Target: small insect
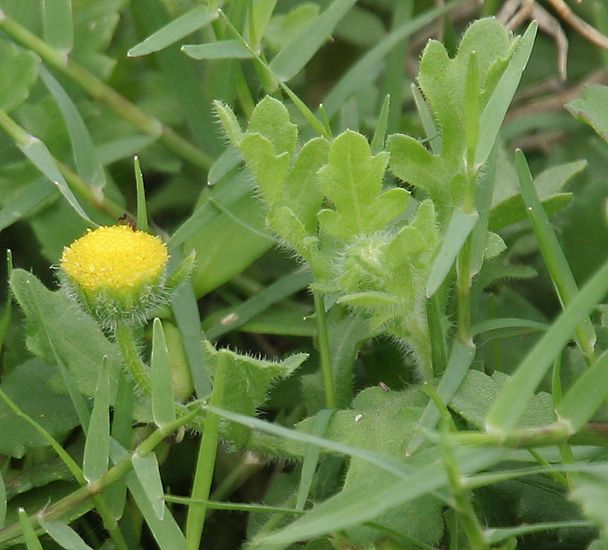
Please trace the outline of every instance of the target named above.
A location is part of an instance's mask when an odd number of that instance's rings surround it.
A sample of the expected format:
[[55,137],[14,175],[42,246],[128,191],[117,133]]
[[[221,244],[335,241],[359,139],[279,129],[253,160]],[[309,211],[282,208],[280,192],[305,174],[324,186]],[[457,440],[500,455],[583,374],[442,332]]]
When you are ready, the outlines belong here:
[[384,392],[389,392],[390,390],[389,386],[384,383],[385,382],[380,381],[378,385]]
[[361,414],[357,414],[354,418],[355,423],[361,422],[360,421],[363,417],[363,415]]
[[135,219],[128,212],[124,212],[118,219],[117,222],[118,225],[125,225],[131,227],[134,231],[137,230],[137,224]]

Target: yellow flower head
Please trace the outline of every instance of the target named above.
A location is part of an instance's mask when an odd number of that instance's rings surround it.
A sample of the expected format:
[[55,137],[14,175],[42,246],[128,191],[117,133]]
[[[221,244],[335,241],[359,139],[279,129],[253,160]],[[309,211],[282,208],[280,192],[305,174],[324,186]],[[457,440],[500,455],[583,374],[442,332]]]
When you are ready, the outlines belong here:
[[166,245],[159,238],[140,231],[136,231],[127,225],[105,226],[91,231],[65,248],[60,263],[66,285],[102,323],[108,329],[114,329],[118,320],[144,322],[151,310],[164,302],[166,298],[165,285],[165,270],[169,257]]
[[123,290],[137,288],[144,284],[157,282],[163,273],[169,257],[166,246],[159,238],[140,231],[134,231],[128,225],[101,227],[86,234],[64,250],[61,260],[61,268],[70,277],[85,291],[97,291],[102,289]]

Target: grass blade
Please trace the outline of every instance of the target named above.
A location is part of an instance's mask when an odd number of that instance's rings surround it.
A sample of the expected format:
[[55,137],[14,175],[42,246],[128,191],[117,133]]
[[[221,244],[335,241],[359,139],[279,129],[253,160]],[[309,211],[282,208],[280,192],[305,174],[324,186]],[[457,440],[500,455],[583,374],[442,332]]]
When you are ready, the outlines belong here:
[[84,450],[83,467],[83,473],[86,480],[90,483],[98,479],[107,472],[109,460],[110,434],[109,410],[110,404],[110,388],[109,361],[104,357],[99,373],[93,408],[90,418]]
[[72,13],[72,4],[71,0],[42,0],[44,38],[45,42],[58,50],[67,54],[72,50],[74,42],[74,29]]
[[149,503],[158,519],[162,521],[165,511],[165,506],[163,497],[164,493],[156,454],[152,452],[144,456],[142,456],[135,451],[131,459],[134,472]]
[[75,531],[65,523],[58,521],[47,522],[39,516],[37,521],[50,537],[63,548],[74,550],[92,550]]
[[[309,445],[306,450],[303,461],[295,508],[297,511],[303,511],[312,485],[320,453],[320,447],[313,445]],[[325,409],[318,412],[313,421],[312,430],[313,435],[323,436],[328,426],[334,411]]]
[[254,57],[250,50],[246,48],[240,40],[234,39],[195,45],[185,45],[181,47],[181,50],[190,57],[197,60],[237,59],[250,59]]
[[441,154],[441,137],[429,108],[418,86],[415,83],[411,83],[411,89],[418,114],[430,146],[431,151],[435,154]]
[[217,10],[213,10],[205,6],[198,6],[172,21],[158,30],[141,42],[131,48],[127,53],[127,57],[134,57],[143,56],[163,49],[191,34],[216,20],[219,15]]
[[27,549],[28,550],[44,550],[39,540],[31,523],[30,519],[27,514],[23,508],[19,508],[18,511],[19,522]]
[[583,373],[560,401],[556,409],[559,421],[568,425],[570,433],[575,433],[586,424],[605,401],[608,396],[608,353],[604,353],[592,366]]
[[332,89],[328,95],[323,99],[323,104],[327,114],[330,119],[338,112],[345,101],[352,95],[360,90],[364,84],[369,83],[370,75],[377,74],[378,68],[382,63],[383,58],[404,39],[410,36],[440,16],[449,12],[463,1],[457,0],[446,5],[427,11],[397,28],[391,32],[351,67]]
[[106,177],[93,140],[83,120],[72,100],[59,83],[45,67],[41,65],[40,76],[43,82],[55,100],[61,112],[68,131],[78,174],[97,189],[102,189],[106,184]]
[[252,319],[257,315],[281,300],[307,287],[312,282],[312,277],[309,271],[298,270],[276,281],[250,299],[227,311],[222,311],[220,321],[209,328],[206,332],[209,339],[216,339],[228,332],[237,328]]
[[153,418],[158,427],[174,421],[176,417],[175,410],[175,403],[172,388],[171,366],[169,360],[169,356],[163,329],[162,324],[159,318],[155,318],[153,325],[153,338],[151,358],[151,394]]
[[427,283],[426,292],[427,299],[432,297],[442,284],[449,273],[459,253],[478,220],[479,216],[476,212],[468,214],[459,209],[456,209],[447,227],[442,245],[433,265],[432,270]]
[[509,63],[487,103],[480,117],[479,134],[474,164],[478,167],[484,164],[492,151],[497,136],[507,111],[519,84],[521,77],[531,55],[538,26],[537,22],[533,21],[521,38]]
[[[527,212],[537,238],[542,255],[563,308],[567,306],[578,292],[578,288],[568,262],[539,199],[525,156],[521,150],[516,150],[516,164],[522,197],[527,207]],[[576,330],[576,339],[584,355],[588,358],[593,356],[596,335],[589,318],[585,318]]]
[[[463,344],[459,339],[455,338],[452,349],[445,372],[436,390],[439,396],[445,404],[449,403],[458,390],[466,375],[475,356],[475,347]],[[407,456],[412,455],[420,446],[423,442],[422,430],[431,430],[435,428],[440,418],[441,414],[434,402],[431,399],[427,404],[418,424],[420,430],[412,439],[408,445],[406,452]]]
[[381,108],[377,121],[373,137],[370,145],[372,154],[375,155],[384,149],[390,110],[390,95],[387,94],[384,99]]
[[0,473],[0,529],[5,525],[7,509],[6,487],[1,472]]
[[293,78],[308,62],[330,36],[337,23],[343,18],[356,2],[356,0],[334,0],[310,25],[310,27],[295,40],[290,43],[274,57],[270,65],[270,69],[280,82],[286,82]]
[[1,231],[31,214],[39,208],[43,208],[45,205],[49,204],[57,198],[56,189],[51,186],[45,185],[38,181],[24,186],[10,198],[0,210],[0,231]]
[[140,163],[138,156],[134,156],[134,170],[136,186],[137,205],[136,224],[137,229],[143,231],[148,231],[148,220],[144,181]]
[[60,172],[53,157],[44,143],[34,136],[31,136],[27,143],[17,143],[17,146],[36,168],[41,172],[57,187],[74,211],[86,221],[92,225],[96,225],[85,212]]
[[605,262],[602,266],[574,298],[550,328],[536,344],[523,360],[512,377],[502,390],[486,416],[485,422],[487,431],[496,432],[503,436],[516,427],[517,423],[539,383],[558,355],[571,337],[576,327],[603,298],[608,290],[608,262]]
[[[425,458],[425,462],[403,479],[397,479],[393,476],[379,476],[373,485],[364,484],[340,493],[321,504],[304,516],[278,531],[263,536],[253,542],[252,548],[283,548],[294,542],[313,538],[373,519],[389,509],[447,486],[448,482],[446,471],[438,450],[432,449]],[[468,475],[504,459],[505,455],[504,450],[459,448],[453,454],[462,475]]]

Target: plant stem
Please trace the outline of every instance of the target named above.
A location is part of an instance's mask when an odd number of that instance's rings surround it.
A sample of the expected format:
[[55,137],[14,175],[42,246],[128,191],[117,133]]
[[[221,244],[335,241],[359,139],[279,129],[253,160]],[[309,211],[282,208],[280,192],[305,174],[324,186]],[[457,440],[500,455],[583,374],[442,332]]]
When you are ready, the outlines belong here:
[[315,314],[317,322],[318,336],[318,344],[320,356],[320,361],[324,385],[326,402],[326,406],[331,409],[335,409],[337,405],[334,384],[331,360],[327,321],[325,309],[324,296],[322,292],[318,291],[314,291],[314,296]]
[[126,120],[147,134],[158,138],[167,148],[180,157],[206,170],[211,167],[213,160],[209,155],[196,147],[157,119],[149,115],[136,106],[82,66],[45,42],[0,10],[0,28],[15,40],[36,53],[46,62],[70,78],[79,85],[93,98],[104,103]]
[[[205,424],[200,446],[191,496],[192,499],[203,501],[209,500],[215,465],[219,435],[220,416],[209,411]],[[186,549],[191,550],[199,550],[207,509],[206,503],[199,502],[190,504],[188,511],[186,525]],[[216,407],[222,407],[224,390],[229,362],[225,353],[220,352],[209,405]]]
[[136,345],[132,327],[123,322],[118,322],[116,326],[116,338],[122,353],[123,358],[128,370],[137,386],[148,397],[151,393],[151,386],[148,374],[146,371],[146,367],[140,356]]
[[431,356],[433,376],[437,377],[443,374],[447,365],[447,354],[445,342],[445,338],[441,324],[441,315],[438,300],[438,293],[435,293],[432,297],[426,300],[427,325],[428,325],[431,348]]

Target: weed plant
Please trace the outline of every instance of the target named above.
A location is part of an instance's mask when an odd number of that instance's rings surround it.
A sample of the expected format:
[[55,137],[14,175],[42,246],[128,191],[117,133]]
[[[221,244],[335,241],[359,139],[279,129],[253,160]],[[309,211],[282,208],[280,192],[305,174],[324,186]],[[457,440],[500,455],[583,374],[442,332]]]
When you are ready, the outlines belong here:
[[[7,256],[0,320],[0,548],[317,549],[608,549],[608,307],[608,233],[605,220],[608,119],[607,54],[575,29],[567,32],[568,53],[563,50],[558,16],[573,13],[535,7],[536,19],[511,31],[497,17],[501,2],[402,0],[205,0],[0,0],[0,239]],[[608,6],[591,0],[577,5],[578,15],[601,31],[608,31]]]

